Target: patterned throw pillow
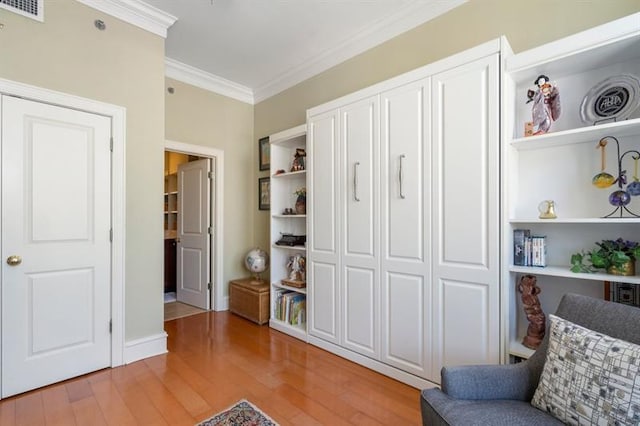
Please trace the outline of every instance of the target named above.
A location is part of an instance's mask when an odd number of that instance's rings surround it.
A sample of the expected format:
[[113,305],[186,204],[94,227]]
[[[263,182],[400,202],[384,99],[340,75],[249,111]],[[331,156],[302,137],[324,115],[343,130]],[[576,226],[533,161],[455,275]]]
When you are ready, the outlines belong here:
[[640,425],[640,346],[590,330],[550,314],[551,321],[548,351],[539,384],[532,400],[532,405],[569,424],[590,425]]

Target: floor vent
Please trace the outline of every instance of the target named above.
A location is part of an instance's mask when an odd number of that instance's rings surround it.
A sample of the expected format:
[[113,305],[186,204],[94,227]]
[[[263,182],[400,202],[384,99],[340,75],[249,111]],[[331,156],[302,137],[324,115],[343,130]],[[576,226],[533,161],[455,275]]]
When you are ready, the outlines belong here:
[[0,0],[0,8],[2,8],[19,14],[39,21],[44,21],[44,15],[43,6],[44,0]]

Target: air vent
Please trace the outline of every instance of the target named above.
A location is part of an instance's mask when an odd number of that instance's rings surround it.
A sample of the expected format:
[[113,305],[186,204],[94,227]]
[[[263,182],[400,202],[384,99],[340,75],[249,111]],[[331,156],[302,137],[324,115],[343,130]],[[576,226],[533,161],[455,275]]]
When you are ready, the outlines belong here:
[[44,19],[43,6],[44,0],[0,0],[0,8],[6,9],[19,14],[42,22]]

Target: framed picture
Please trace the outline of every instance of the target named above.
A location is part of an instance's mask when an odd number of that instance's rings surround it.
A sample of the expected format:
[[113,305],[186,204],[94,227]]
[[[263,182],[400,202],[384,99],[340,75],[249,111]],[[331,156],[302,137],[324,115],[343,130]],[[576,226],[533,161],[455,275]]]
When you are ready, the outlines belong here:
[[270,170],[270,151],[269,136],[259,139],[259,171]]
[[621,282],[616,282],[604,281],[604,299],[636,307],[640,307],[640,285]]
[[258,198],[259,210],[270,210],[270,177],[265,177],[263,178],[259,178],[258,187]]

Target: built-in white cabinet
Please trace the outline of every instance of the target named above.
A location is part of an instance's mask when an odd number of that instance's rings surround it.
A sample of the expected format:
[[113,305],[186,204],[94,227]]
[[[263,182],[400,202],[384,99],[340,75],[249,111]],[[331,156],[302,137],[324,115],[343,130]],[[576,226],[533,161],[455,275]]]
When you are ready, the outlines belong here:
[[309,159],[307,165],[309,186],[307,195],[308,227],[307,244],[308,248],[307,271],[309,299],[308,304],[308,324],[309,335],[337,344],[340,338],[339,331],[339,263],[338,240],[339,220],[337,208],[340,194],[338,184],[339,180],[338,147],[339,116],[337,111],[331,110],[315,116],[307,121]]
[[432,291],[430,247],[431,219],[430,173],[431,145],[431,111],[430,78],[424,78],[386,91],[381,94],[381,159],[380,170],[382,179],[381,192],[381,289],[380,300],[382,353],[381,361],[422,378],[430,378],[432,320],[430,304]]
[[379,265],[379,174],[377,173],[379,161],[379,129],[378,124],[379,100],[376,95],[350,104],[340,108],[339,139],[340,152],[338,163],[341,167],[339,180],[340,208],[342,221],[340,225],[340,279],[341,285],[339,295],[342,321],[341,338],[340,342],[343,347],[366,356],[378,357],[380,344],[379,333],[380,322],[379,299],[380,272]]
[[297,192],[307,187],[307,175],[306,166],[310,160],[308,154],[294,167],[294,159],[297,154],[306,153],[306,126],[304,124],[269,136],[270,150],[270,211],[271,215],[270,230],[271,249],[270,264],[270,327],[305,341],[307,337],[307,290],[306,285],[290,278],[292,267],[290,261],[298,254],[306,260],[307,246],[302,242],[298,241],[287,244],[277,244],[282,240],[284,235],[307,236],[307,211],[296,210]]
[[307,111],[308,143],[311,158],[309,169],[309,342],[416,386],[438,381],[442,365],[500,362],[499,284],[499,80],[501,40],[494,41]]
[[[510,57],[505,72],[505,137],[502,172],[505,176],[503,190],[504,219],[503,224],[503,272],[505,360],[514,356],[526,358],[534,351],[521,345],[528,324],[517,287],[522,274],[535,275],[541,292],[538,296],[545,314],[554,313],[562,295],[571,292],[602,298],[604,280],[640,284],[639,276],[623,277],[599,273],[594,274],[574,273],[570,271],[570,254],[594,248],[597,241],[621,237],[640,242],[640,219],[616,214],[609,218],[602,218],[614,210],[607,198],[618,185],[602,190],[592,185],[592,179],[602,168],[598,143],[604,136],[612,136],[620,140],[620,153],[630,149],[640,150],[640,109],[636,109],[628,119],[614,120],[604,117],[597,123],[583,121],[580,113],[583,100],[589,91],[604,79],[624,75],[640,78],[640,13],[630,16]],[[531,104],[527,104],[527,93],[539,75],[547,75],[559,90],[562,112],[547,134],[524,137],[524,123],[531,120]],[[547,267],[514,266],[513,233],[514,229],[529,229],[533,235],[546,236],[547,252]],[[556,219],[540,219],[538,205],[544,200],[555,201]],[[611,173],[617,172],[617,151],[612,141],[607,147],[606,170]],[[623,165],[629,182],[633,181],[634,162],[627,156]],[[640,199],[632,197],[629,209],[640,215]]]
[[500,359],[500,296],[499,205],[500,187],[499,82],[500,56],[496,54],[477,59],[432,76],[432,151],[431,192],[433,200],[431,225],[433,294],[433,375],[437,375],[442,365],[486,364],[497,363]]

